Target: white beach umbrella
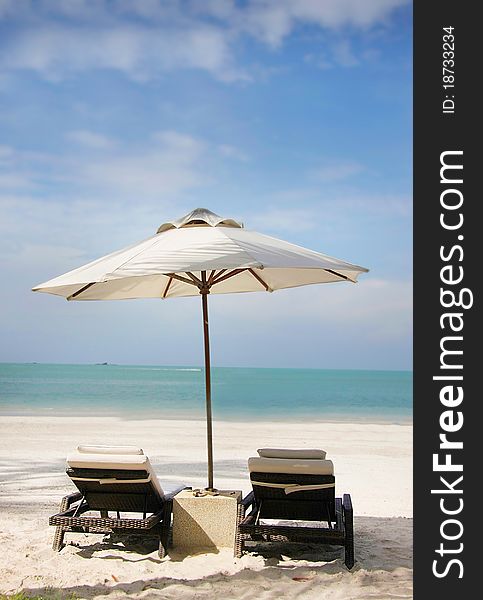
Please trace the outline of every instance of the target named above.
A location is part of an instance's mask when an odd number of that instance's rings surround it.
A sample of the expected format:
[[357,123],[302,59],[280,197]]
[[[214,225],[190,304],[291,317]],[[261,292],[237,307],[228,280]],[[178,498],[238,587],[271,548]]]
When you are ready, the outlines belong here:
[[143,298],[165,298],[183,296],[201,295],[202,301],[205,355],[205,369],[208,459],[208,489],[213,489],[213,465],[210,362],[207,294],[230,293],[275,290],[311,284],[343,281],[356,282],[358,276],[368,269],[303,248],[275,238],[245,229],[242,224],[230,219],[222,218],[206,209],[199,208],[178,220],[161,225],[154,236],[129,247],[115,252],[37,286],[32,290],[63,296],[69,301],[108,300]]

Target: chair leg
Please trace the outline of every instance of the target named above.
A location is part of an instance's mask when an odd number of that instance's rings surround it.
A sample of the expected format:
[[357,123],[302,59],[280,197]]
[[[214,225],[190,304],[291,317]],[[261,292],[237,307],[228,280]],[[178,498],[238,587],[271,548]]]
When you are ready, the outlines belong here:
[[61,526],[57,526],[55,531],[54,538],[52,546],[52,548],[55,552],[59,552],[62,548],[64,545],[64,536],[65,532],[63,528]]
[[245,551],[245,542],[246,538],[245,534],[237,534],[235,545],[235,551],[234,556],[237,558],[241,558],[243,555]]
[[237,521],[235,534],[234,553],[234,557],[239,558],[242,556],[244,548],[244,536],[240,532],[238,527],[241,522],[245,516],[245,506],[241,503],[239,503],[237,509]]
[[353,511],[351,499],[349,494],[343,494],[343,503],[345,527],[345,564],[350,571],[354,565],[355,560],[354,553],[354,541],[353,518]]
[[159,544],[158,555],[160,559],[166,558],[165,557],[167,553],[167,548],[168,542],[167,544],[166,536],[162,534],[160,537],[159,542]]
[[[53,550],[57,552],[61,550],[63,546],[65,530],[62,526],[57,526],[54,534],[54,538],[52,546]],[[63,512],[68,509],[69,505],[69,501],[68,496],[62,498],[60,503],[59,512]]]
[[164,558],[168,554],[168,550],[171,545],[171,528],[170,524],[166,525],[162,525],[160,530],[159,537],[159,545],[158,554],[160,558]]
[[164,509],[163,520],[161,526],[160,532],[159,547],[158,554],[160,558],[164,558],[168,551],[168,547],[170,546],[171,530],[172,504],[172,500],[166,500],[164,505]]

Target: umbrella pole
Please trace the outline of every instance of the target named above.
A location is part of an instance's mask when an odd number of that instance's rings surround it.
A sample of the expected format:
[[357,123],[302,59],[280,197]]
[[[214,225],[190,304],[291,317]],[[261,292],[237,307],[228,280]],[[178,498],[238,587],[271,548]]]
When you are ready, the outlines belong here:
[[[212,433],[212,419],[211,396],[211,376],[209,338],[209,332],[208,309],[207,296],[209,293],[209,286],[200,288],[200,292],[202,299],[203,327],[204,341],[205,369],[206,410],[207,434],[208,466],[208,484],[207,491],[214,491],[213,482],[213,456]],[[204,271],[202,274],[203,283],[206,284],[206,274]]]

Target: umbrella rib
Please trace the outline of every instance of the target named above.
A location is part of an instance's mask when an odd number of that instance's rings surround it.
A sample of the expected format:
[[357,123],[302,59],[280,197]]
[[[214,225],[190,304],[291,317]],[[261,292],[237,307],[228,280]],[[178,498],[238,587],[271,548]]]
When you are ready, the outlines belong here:
[[221,277],[217,277],[212,284],[213,285],[232,277],[237,275],[247,270],[246,268],[243,268],[239,269],[233,269],[235,270],[229,272]]
[[162,296],[163,299],[166,298],[168,291],[173,280],[173,277],[170,277],[163,293]]
[[351,279],[333,270],[329,269],[323,269],[327,272],[339,277],[344,280],[347,281],[352,281]]
[[172,278],[180,281],[187,284],[192,285],[197,285],[192,280],[185,277],[180,276],[175,273],[168,273],[165,275],[167,275]]
[[68,301],[73,299],[92,286],[98,282],[90,282],[82,287],[78,290],[69,296],[67,298]]
[[222,276],[227,270],[228,269],[222,269],[216,274],[212,277],[210,274],[209,283],[212,284],[213,284],[217,282],[218,278]]
[[[215,269],[213,270],[212,270],[207,281],[207,285],[210,286],[213,282],[213,281],[216,276],[216,269]],[[225,272],[221,270],[219,274]]]
[[186,273],[194,283],[194,284],[198,286],[202,285],[202,281],[198,278],[192,273],[190,272],[186,272]]
[[249,268],[248,270],[255,279],[264,287],[266,291],[271,291],[271,289],[268,285],[253,269]]

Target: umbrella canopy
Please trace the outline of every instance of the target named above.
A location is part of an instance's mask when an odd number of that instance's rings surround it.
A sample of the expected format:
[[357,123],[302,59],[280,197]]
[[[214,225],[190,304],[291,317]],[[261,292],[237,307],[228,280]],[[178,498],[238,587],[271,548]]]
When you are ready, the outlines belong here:
[[208,489],[213,487],[211,419],[211,394],[207,294],[269,291],[311,284],[343,281],[356,282],[359,275],[367,269],[269,236],[245,229],[241,223],[221,217],[206,209],[198,208],[180,219],[162,224],[154,236],[121,250],[112,253],[37,286],[32,290],[63,296],[69,301],[108,300],[143,298],[163,298],[198,295],[202,297],[205,350],[205,365],[208,441]]
[[110,254],[37,286],[32,290],[59,295],[71,300],[96,300],[146,298],[162,298],[197,295],[199,290],[192,279],[181,274],[191,273],[201,281],[201,271],[210,272],[210,293],[229,293],[274,290],[310,284],[343,281],[355,282],[359,274],[368,270],[272,237],[248,230],[232,219],[224,219],[205,209],[196,209],[181,219],[161,225],[155,235],[141,242]]

